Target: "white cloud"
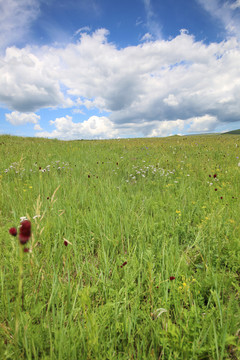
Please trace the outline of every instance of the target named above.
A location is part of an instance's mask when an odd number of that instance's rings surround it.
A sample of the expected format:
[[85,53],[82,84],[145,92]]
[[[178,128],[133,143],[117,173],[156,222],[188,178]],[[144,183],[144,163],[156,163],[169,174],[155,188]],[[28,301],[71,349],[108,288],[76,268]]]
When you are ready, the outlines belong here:
[[168,105],[171,106],[175,106],[179,105],[179,103],[177,99],[174,94],[169,94],[169,96],[167,98],[163,99],[163,102]]
[[0,0],[0,49],[5,47],[7,45],[15,43],[23,38],[26,34],[32,22],[36,19],[39,14],[39,0]]
[[7,121],[16,126],[17,125],[22,125],[28,123],[30,123],[37,124],[40,119],[40,116],[33,113],[21,113],[17,111],[14,111],[14,112],[6,114],[5,116]]
[[65,100],[60,88],[59,78],[58,80],[54,76],[55,59],[52,63],[52,57],[50,48],[46,58],[44,58],[44,53],[39,52],[34,55],[29,48],[19,49],[15,47],[7,48],[5,55],[0,63],[0,76],[1,80],[0,87],[0,102],[10,109],[25,112],[35,111],[41,108],[50,106],[65,105],[68,101],[68,105],[72,105],[71,101]]
[[147,32],[147,33],[144,34],[144,36],[142,36],[141,40],[142,42],[147,41],[153,40],[153,38],[152,34],[151,34]]
[[230,36],[237,36],[239,40],[240,38],[240,20],[239,16],[235,16],[235,11],[239,6],[240,8],[240,0],[236,0],[233,4],[228,1],[224,0],[210,0],[212,1],[206,0],[198,0],[198,1],[204,8],[207,11],[211,14],[211,16],[217,19],[222,23],[225,28],[225,29]]
[[216,117],[208,115],[205,115],[205,116],[194,118],[189,119],[188,122],[189,124],[190,122],[190,128],[189,126],[188,132],[192,132],[190,133],[197,132],[201,132],[199,133],[206,132],[210,132],[214,131],[219,124],[219,122]]
[[143,0],[143,1],[145,8],[147,20],[147,24],[146,24],[149,31],[149,32],[157,38],[159,39],[162,38],[161,29],[158,22],[157,22],[155,18],[155,14],[152,8],[151,0]]
[[75,30],[74,36],[78,36],[82,34],[81,33],[87,32],[91,32],[89,31],[91,30],[89,26],[85,26],[80,28],[76,31]]
[[149,132],[147,136],[152,137],[160,136],[161,137],[168,136],[177,132],[178,133],[182,133],[183,129],[184,131],[184,126],[186,122],[184,120],[178,119],[179,120],[171,121],[164,121],[156,123],[154,127],[151,132]]
[[[41,108],[58,106],[71,107],[75,104],[71,114],[91,109],[109,113],[108,118],[98,117],[96,133],[90,131],[91,118],[83,123],[75,123],[73,119],[63,118],[53,124],[56,128],[49,136],[58,137],[77,138],[86,136],[103,137],[122,136],[132,134],[148,136],[155,133],[164,134],[175,126],[181,131],[178,120],[187,122],[191,119],[199,119],[207,129],[206,123],[215,124],[212,119],[217,119],[218,123],[237,122],[240,118],[240,44],[236,38],[230,38],[226,41],[207,45],[197,41],[184,30],[178,36],[170,40],[149,41],[137,46],[131,46],[119,49],[113,44],[108,42],[108,30],[100,29],[91,34],[82,33],[79,41],[61,48],[45,47],[9,48],[4,57],[0,58],[0,103],[9,108],[21,112],[33,112]],[[193,120],[192,130],[199,125],[198,120]],[[61,130],[61,124],[65,124],[64,131]],[[99,127],[103,127],[102,134]]]
[[57,138],[65,140],[74,139],[99,139],[112,138],[117,137],[118,131],[114,128],[114,124],[106,117],[93,116],[81,123],[80,122],[76,123],[72,121],[72,116],[65,116],[49,122],[56,128],[52,132],[48,132],[44,131],[36,134],[36,136],[41,137]]
[[39,124],[36,124],[34,127],[35,132],[36,131],[40,131],[43,130]]
[[240,8],[240,0],[235,0],[235,2],[230,5],[230,8],[234,10],[238,8]]
[[[209,115],[206,115],[201,117],[191,118],[183,120],[182,119],[178,119],[174,121],[168,121],[156,122],[151,124],[152,130],[147,133],[146,136],[167,136],[178,133],[178,134],[195,133],[213,132],[219,125],[217,118]],[[150,130],[150,126],[147,126],[147,129]]]

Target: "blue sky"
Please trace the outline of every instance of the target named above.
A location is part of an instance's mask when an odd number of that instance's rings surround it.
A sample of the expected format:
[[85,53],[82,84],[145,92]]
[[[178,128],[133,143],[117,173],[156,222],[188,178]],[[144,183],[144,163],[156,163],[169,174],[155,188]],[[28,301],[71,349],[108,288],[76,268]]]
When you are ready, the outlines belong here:
[[210,132],[220,132],[240,128],[240,0],[127,0],[116,1],[110,0],[0,0],[0,134],[9,134],[23,136],[36,136],[68,140],[73,139],[96,139],[130,137],[148,137]]

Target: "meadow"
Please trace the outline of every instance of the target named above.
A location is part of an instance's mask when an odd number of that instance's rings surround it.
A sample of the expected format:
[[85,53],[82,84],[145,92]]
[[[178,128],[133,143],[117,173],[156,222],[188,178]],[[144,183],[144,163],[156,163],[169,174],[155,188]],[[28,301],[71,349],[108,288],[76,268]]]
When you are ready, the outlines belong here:
[[[177,136],[166,138],[132,139],[96,141],[64,141],[6,136],[0,136],[0,300],[0,359],[18,360],[25,359],[63,360],[122,359],[203,359],[240,359],[240,230],[239,226],[240,206],[240,135]],[[9,228],[18,227],[25,216],[32,224],[32,233],[27,252],[23,253],[18,238],[9,234]],[[21,271],[23,271],[23,287],[20,295]]]

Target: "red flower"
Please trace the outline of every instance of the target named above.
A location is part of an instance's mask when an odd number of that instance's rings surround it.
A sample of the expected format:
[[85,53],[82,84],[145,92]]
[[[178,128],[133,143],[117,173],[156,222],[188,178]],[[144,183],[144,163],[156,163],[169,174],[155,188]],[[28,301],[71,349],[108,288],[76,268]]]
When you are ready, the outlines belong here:
[[171,281],[176,279],[175,278],[174,276],[170,276],[170,278],[169,278]]
[[214,174],[213,177],[216,178],[217,176],[217,174]]
[[68,241],[65,240],[64,243],[65,246],[68,246]]
[[19,231],[20,231],[19,236],[20,243],[23,245],[27,243],[31,236],[31,222],[28,220],[24,220],[21,224]]
[[127,261],[125,261],[121,266],[122,269],[127,263]]
[[217,191],[217,188],[215,188],[215,191]]
[[24,248],[23,252],[24,251],[26,253],[27,253],[31,250],[28,248]]
[[14,227],[13,227],[9,229],[9,233],[13,236],[16,236],[17,234],[17,229]]

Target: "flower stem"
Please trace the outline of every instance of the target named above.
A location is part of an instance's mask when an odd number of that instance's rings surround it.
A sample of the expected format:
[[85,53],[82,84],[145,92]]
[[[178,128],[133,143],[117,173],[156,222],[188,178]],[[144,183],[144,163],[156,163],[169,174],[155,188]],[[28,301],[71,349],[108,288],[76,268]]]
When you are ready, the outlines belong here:
[[19,325],[21,310],[23,310],[24,303],[23,288],[23,248],[20,244],[19,249],[19,271],[18,290],[16,308],[16,313],[15,332],[15,336],[17,340]]

